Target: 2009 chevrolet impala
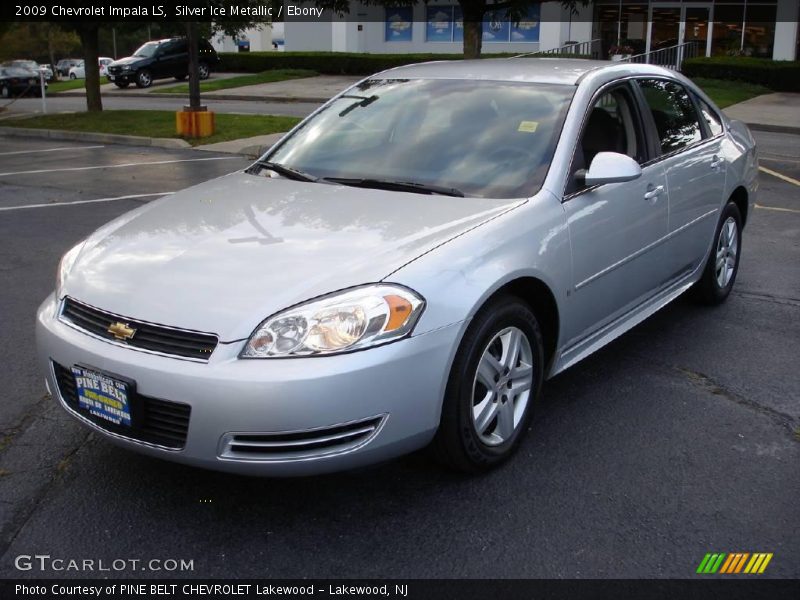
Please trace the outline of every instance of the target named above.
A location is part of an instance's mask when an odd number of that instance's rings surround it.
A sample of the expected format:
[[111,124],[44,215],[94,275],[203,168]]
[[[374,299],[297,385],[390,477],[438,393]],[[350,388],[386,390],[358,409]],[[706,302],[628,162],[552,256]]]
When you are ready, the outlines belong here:
[[38,309],[38,347],[49,390],[72,416],[127,449],[203,467],[251,474],[294,475],[344,469],[378,461],[430,445],[445,463],[468,472],[487,469],[507,458],[520,443],[545,381],[600,348],[687,290],[709,304],[724,301],[734,285],[741,251],[741,236],[757,191],[756,144],[744,124],[727,119],[704,93],[680,75],[655,66],[572,60],[519,58],[420,64],[382,72],[351,87],[307,118],[251,167],[155,201],[112,221],[66,253],[59,266],[56,290]]

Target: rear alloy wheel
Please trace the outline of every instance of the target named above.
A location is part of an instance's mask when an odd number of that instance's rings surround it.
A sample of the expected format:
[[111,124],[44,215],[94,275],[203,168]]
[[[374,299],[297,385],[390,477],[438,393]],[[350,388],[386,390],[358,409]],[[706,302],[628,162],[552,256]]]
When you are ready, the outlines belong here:
[[461,343],[452,368],[443,405],[440,426],[432,446],[438,458],[449,467],[472,473],[488,470],[510,457],[518,445],[531,417],[533,405],[539,396],[543,377],[543,343],[536,317],[525,303],[514,297],[505,297],[484,307],[473,320]]
[[210,76],[210,70],[208,64],[204,62],[200,62],[198,65],[198,75],[200,80],[207,80]]
[[701,279],[695,284],[694,291],[696,298],[706,304],[712,305],[722,303],[729,295],[733,287],[738,271],[741,249],[741,214],[735,203],[729,202],[724,208],[715,233],[714,243]]
[[142,88],[146,88],[151,85],[153,80],[152,75],[150,71],[146,69],[141,69],[136,73],[136,77],[135,82],[137,87]]

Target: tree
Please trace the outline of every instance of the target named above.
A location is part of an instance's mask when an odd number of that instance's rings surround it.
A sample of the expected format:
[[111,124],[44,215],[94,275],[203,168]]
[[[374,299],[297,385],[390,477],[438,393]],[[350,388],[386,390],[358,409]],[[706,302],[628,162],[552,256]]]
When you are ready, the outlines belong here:
[[[464,29],[463,42],[463,48],[464,58],[477,58],[481,56],[483,33],[482,26],[485,15],[489,12],[502,12],[514,22],[518,22],[525,17],[530,6],[540,4],[546,0],[499,0],[495,2],[488,0],[457,0],[462,12]],[[329,9],[339,14],[349,14],[350,0],[316,0],[317,6]],[[392,7],[417,5],[418,0],[360,0],[360,4]],[[578,5],[588,6],[589,0],[559,0],[562,6],[575,14]]]

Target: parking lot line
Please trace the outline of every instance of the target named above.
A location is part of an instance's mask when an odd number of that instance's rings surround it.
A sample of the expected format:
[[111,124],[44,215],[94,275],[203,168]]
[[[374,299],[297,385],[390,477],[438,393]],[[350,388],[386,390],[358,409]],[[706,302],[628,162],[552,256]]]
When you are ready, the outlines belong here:
[[17,175],[64,172],[82,171],[98,169],[117,168],[158,165],[191,162],[241,159],[242,157],[238,155],[231,156],[211,157],[187,159],[179,159],[158,161],[104,165],[99,165],[83,167],[73,167],[54,169],[43,169],[0,173],[0,177],[4,177]]
[[800,213],[800,209],[794,209],[778,207],[764,206],[756,203],[754,208],[783,212]]
[[58,202],[23,205],[7,207],[0,207],[0,211],[8,211],[29,209],[38,208],[56,207],[76,205],[96,203],[116,201],[121,200],[143,198],[157,196],[164,196],[173,194],[176,192],[160,192],[154,193],[133,194],[114,197],[72,201],[73,202]]
[[760,166],[759,170],[770,175],[771,175],[784,181],[800,187],[800,180],[798,180],[767,168]]
[[104,148],[104,145],[96,145],[92,146],[79,146],[63,147],[43,149],[5,152],[0,152],[0,156],[27,154],[35,153],[56,152],[60,151],[83,150]]

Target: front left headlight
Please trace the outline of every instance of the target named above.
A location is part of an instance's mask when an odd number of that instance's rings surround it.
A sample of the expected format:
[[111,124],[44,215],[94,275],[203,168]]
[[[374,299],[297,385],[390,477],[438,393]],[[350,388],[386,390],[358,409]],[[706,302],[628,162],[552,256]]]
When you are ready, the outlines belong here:
[[339,292],[280,312],[261,323],[251,336],[240,354],[241,358],[266,358],[328,355],[371,347],[399,339],[409,334],[416,323],[424,307],[424,300],[410,289],[395,284],[376,284]]

